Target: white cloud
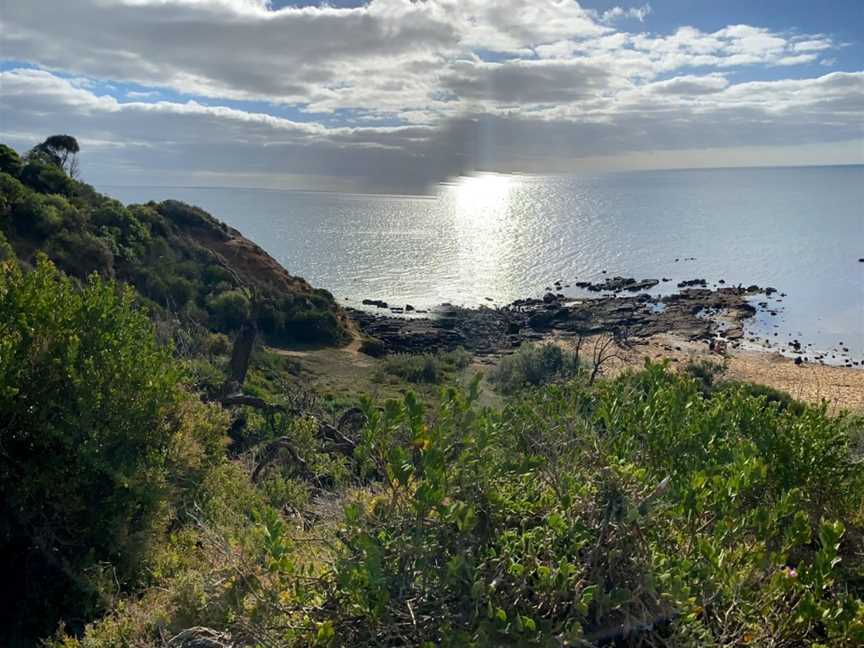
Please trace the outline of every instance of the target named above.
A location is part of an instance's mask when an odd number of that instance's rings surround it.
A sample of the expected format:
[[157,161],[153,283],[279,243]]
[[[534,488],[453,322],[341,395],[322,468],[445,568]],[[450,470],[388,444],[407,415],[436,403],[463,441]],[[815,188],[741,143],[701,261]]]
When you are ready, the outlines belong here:
[[[783,69],[809,63],[836,64],[828,55],[839,46],[829,35],[783,32],[739,23],[709,33],[688,25],[664,34],[650,32],[650,5],[591,11],[573,0],[374,0],[352,9],[318,6],[274,8],[264,0],[5,0],[0,16],[2,56],[41,67],[0,73],[1,128],[22,146],[48,132],[67,131],[93,142],[119,142],[117,148],[100,147],[97,172],[140,174],[157,165],[222,178],[233,169],[244,178],[309,173],[378,182],[389,175],[396,182],[420,184],[478,165],[491,169],[564,169],[596,156],[637,156],[659,151],[766,145],[844,141],[861,136],[862,102],[861,73],[835,73],[816,78],[741,83],[741,70]],[[163,101],[171,92],[209,98],[205,101]],[[219,105],[231,100],[256,101],[255,110]]]
[[616,6],[603,12],[600,16],[601,22],[610,22],[621,19],[634,19],[643,22],[646,17],[652,12],[652,8],[648,3],[639,7],[634,7],[626,9]]

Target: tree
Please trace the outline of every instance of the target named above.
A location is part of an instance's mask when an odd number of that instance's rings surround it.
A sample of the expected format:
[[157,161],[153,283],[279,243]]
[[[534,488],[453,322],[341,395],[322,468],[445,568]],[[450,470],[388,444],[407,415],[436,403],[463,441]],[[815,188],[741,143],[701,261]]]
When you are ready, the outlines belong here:
[[52,193],[70,196],[75,193],[77,183],[73,180],[58,166],[44,157],[39,155],[34,156],[30,155],[19,175],[21,182],[40,193]]
[[63,171],[72,178],[76,178],[78,174],[78,154],[80,150],[79,144],[74,137],[60,134],[51,136],[31,150],[29,156],[33,158],[40,158],[49,162]]
[[8,174],[12,176],[17,176],[21,169],[22,165],[21,158],[15,150],[4,144],[0,144],[0,172]]

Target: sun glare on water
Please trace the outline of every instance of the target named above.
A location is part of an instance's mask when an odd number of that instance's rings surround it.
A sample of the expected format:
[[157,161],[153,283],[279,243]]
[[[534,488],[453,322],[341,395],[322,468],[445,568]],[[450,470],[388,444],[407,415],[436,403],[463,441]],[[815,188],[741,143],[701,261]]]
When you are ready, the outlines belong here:
[[510,279],[507,268],[514,242],[514,216],[512,209],[519,181],[512,176],[495,174],[480,174],[461,178],[450,186],[455,247],[453,258],[453,270],[463,281],[497,301],[509,292]]
[[453,185],[456,207],[462,217],[474,220],[494,220],[501,217],[507,210],[510,195],[516,183],[511,176],[497,174],[480,174],[461,178]]

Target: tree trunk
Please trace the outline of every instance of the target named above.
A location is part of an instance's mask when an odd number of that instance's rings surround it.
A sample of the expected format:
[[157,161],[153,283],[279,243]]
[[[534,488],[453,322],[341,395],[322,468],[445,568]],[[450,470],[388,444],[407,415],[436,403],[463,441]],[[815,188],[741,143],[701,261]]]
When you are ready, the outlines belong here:
[[229,368],[229,372],[227,385],[231,387],[231,392],[237,392],[241,391],[245,380],[258,331],[254,321],[249,321],[243,325],[234,343]]

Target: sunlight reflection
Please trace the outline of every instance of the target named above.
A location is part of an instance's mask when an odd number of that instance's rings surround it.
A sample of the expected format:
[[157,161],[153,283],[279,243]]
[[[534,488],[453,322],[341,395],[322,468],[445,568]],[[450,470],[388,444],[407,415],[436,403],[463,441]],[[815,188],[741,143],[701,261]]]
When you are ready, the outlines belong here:
[[479,174],[460,178],[450,186],[455,240],[457,247],[453,269],[461,281],[470,283],[477,290],[498,302],[510,292],[508,267],[514,242],[512,203],[519,185],[518,179],[512,176],[497,174]]
[[515,183],[510,176],[496,174],[483,174],[479,175],[461,177],[453,186],[457,211],[458,209],[460,216],[475,220],[480,218],[499,217],[507,210],[509,196]]

